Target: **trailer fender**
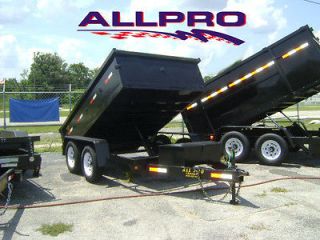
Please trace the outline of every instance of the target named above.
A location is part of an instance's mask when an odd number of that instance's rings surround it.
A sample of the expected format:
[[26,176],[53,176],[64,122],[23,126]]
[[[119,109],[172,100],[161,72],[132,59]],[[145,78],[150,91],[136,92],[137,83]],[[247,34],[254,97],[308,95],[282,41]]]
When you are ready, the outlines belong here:
[[94,150],[96,154],[97,162],[99,168],[101,168],[106,167],[110,158],[110,150],[109,145],[107,141],[103,139],[91,138],[87,137],[75,136],[66,136],[64,140],[64,146],[66,145],[68,141],[73,141],[78,147],[79,151],[83,151],[81,150],[86,146],[91,146]]
[[95,143],[94,146],[97,158],[98,167],[106,167],[107,165],[108,160],[110,159],[110,155],[109,146],[107,142],[105,141],[100,141],[102,142]]

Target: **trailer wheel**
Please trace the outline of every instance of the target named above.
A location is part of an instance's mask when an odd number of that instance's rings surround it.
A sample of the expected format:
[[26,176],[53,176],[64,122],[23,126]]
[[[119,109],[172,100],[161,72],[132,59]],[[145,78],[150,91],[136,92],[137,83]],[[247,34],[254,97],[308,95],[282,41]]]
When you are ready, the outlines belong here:
[[68,142],[65,149],[66,161],[67,166],[70,173],[72,173],[76,174],[80,173],[80,167],[81,169],[80,162],[80,155],[79,150],[77,146],[74,142]]
[[189,138],[181,138],[177,140],[176,143],[176,144],[183,143],[187,143],[191,142],[191,139]]
[[171,142],[170,138],[165,135],[157,135],[154,139],[152,145],[152,149],[155,154],[158,154],[159,152],[159,146],[164,145],[171,144]]
[[280,136],[276,134],[271,133],[269,134],[265,134],[260,137],[257,141],[255,145],[255,147],[256,153],[260,160],[261,165],[262,164],[269,165],[279,165],[282,163],[286,156],[288,152],[288,146],[285,140]]
[[224,154],[231,155],[233,150],[235,154],[235,162],[239,162],[243,161],[247,159],[250,152],[250,143],[247,137],[243,134],[239,132],[233,131],[229,132],[224,135],[223,136],[221,140],[224,151]]
[[98,166],[97,163],[97,159],[95,150],[91,147],[90,146],[86,146],[83,150],[81,155],[81,159],[82,165],[81,163],[82,168],[82,172],[88,182],[93,183],[94,183],[99,180],[102,174],[101,175],[101,170]]

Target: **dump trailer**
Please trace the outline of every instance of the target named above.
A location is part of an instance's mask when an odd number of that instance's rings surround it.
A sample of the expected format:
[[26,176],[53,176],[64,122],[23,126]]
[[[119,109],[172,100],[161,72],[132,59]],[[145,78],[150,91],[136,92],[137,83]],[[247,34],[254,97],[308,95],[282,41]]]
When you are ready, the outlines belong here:
[[[319,131],[309,131],[302,122],[292,120],[281,111],[320,92],[320,51],[319,40],[315,38],[309,26],[305,26],[245,60],[227,69],[206,83],[204,93],[185,109],[182,115],[187,127],[190,132],[202,135],[204,139],[213,139],[221,141],[225,152],[235,151],[237,161],[245,160],[253,146],[262,164],[280,164],[285,158],[288,151],[297,151],[301,149],[307,152],[319,155],[320,144]],[[282,113],[286,119],[290,122],[289,126],[282,126],[269,116],[278,112]],[[269,127],[265,124],[255,124],[267,117],[273,124]]]
[[41,165],[41,157],[39,153],[34,152],[34,142],[40,140],[40,136],[28,136],[28,134],[24,132],[20,131],[2,130],[4,131],[0,131],[0,189],[0,194],[7,188],[8,184],[15,179],[18,180],[22,180],[23,174],[26,170],[33,170],[33,176],[38,177]]
[[[182,58],[123,51],[114,49],[103,64],[94,80],[90,83],[88,88],[76,105],[60,129],[63,141],[63,152],[66,156],[67,167],[71,173],[82,173],[89,182],[96,182],[101,175],[103,169],[113,166],[125,167],[134,173],[169,176],[180,176],[230,182],[233,194],[232,202],[236,203],[235,183],[243,182],[243,176],[248,174],[234,166],[214,168],[214,165],[219,165],[222,154],[221,144],[208,141],[190,143],[170,144],[170,140],[165,136],[157,133],[204,91],[204,83],[198,67],[199,59]],[[204,163],[209,164],[206,168],[197,166]],[[146,152],[139,154],[140,150]]]

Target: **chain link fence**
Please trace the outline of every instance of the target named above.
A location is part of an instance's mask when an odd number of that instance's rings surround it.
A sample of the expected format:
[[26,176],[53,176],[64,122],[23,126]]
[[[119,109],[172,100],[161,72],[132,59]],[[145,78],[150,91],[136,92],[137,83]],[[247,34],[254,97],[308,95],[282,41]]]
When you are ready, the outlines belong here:
[[[3,128],[10,127],[16,129],[20,127],[26,126],[26,131],[32,134],[41,135],[41,141],[35,143],[35,148],[37,152],[61,152],[61,147],[62,145],[61,138],[58,132],[59,126],[48,126],[51,125],[61,125],[65,120],[77,102],[85,91],[85,89],[74,89],[72,85],[66,85],[66,86],[50,88],[43,91],[40,90],[44,88],[40,86],[32,87],[25,87],[22,89],[12,89],[3,87],[2,95],[0,91],[0,127]],[[44,100],[49,98],[59,98],[59,109],[60,121],[56,122],[30,123],[20,123],[18,124],[10,122],[10,99],[27,100]],[[314,119],[320,119],[320,93],[286,110],[290,117],[294,119],[305,119],[307,124]],[[171,132],[188,132],[180,114],[175,119],[168,124],[160,131]],[[276,114],[273,118],[278,121],[286,120],[281,115]],[[174,138],[178,138],[181,136],[170,135]]]
[[[81,97],[85,90],[86,89],[73,89],[73,86],[71,84],[58,87],[50,87],[50,89],[45,91],[40,91],[41,86],[24,87],[20,92],[15,89],[6,88],[3,85],[2,97],[0,97],[0,126],[5,128],[7,126],[23,125],[24,124],[15,124],[10,122],[10,107],[9,103],[10,99],[27,100],[43,100],[51,98],[59,98],[60,108],[59,106],[60,121],[56,122],[42,123],[26,123],[25,125],[47,125],[54,124],[61,125],[69,114],[76,103]],[[319,112],[320,110],[320,94],[317,94],[303,101],[296,106],[293,106],[289,109],[292,111],[296,109],[298,110],[297,114],[299,115],[299,107],[302,111],[304,106],[311,106],[315,107],[319,106]],[[171,123],[180,127],[182,123],[182,117],[177,118]]]
[[[318,95],[315,95],[301,102],[301,105],[320,105],[320,94],[316,94]],[[319,109],[320,111],[320,106]]]
[[6,126],[18,125],[10,122],[10,99],[27,100],[36,100],[40,101],[52,98],[59,98],[59,113],[60,119],[58,122],[40,123],[27,123],[33,125],[50,124],[54,124],[61,125],[71,111],[73,107],[76,103],[81,97],[85,90],[86,89],[73,89],[71,84],[61,87],[52,88],[49,90],[43,91],[39,91],[39,88],[34,87],[26,88],[22,89],[22,91],[16,91],[16,89],[5,88],[3,85],[2,97],[0,99],[0,125],[4,128],[8,127]]

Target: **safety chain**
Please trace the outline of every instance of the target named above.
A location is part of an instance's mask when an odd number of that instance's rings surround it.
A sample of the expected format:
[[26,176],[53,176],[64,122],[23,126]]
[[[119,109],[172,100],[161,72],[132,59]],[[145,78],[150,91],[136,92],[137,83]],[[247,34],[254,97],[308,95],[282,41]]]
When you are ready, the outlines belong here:
[[[222,198],[217,200],[212,199],[205,190],[204,186],[203,185],[200,173],[200,171],[199,170],[197,175],[201,189],[205,197],[211,202],[221,202],[229,195],[227,194],[231,194],[232,190],[232,184],[229,184],[229,188],[228,190]],[[235,154],[233,150],[232,153],[227,155],[225,158],[226,161],[224,162],[226,165],[228,169],[235,167],[233,166],[235,165],[231,162],[235,160]],[[236,197],[238,197],[240,193],[241,183],[242,182],[239,182],[238,187],[236,193]]]
[[8,191],[6,202],[2,209],[1,213],[0,211],[0,216],[4,215],[6,212],[10,203],[13,190],[13,184],[10,182],[9,181],[7,185]]
[[212,199],[212,198],[207,192],[204,187],[202,181],[200,174],[200,170],[198,173],[198,178],[201,189],[203,194],[207,199],[208,201],[216,203],[222,202],[228,195],[230,192],[231,194],[231,185],[229,185],[229,188],[225,194],[221,199],[216,199],[218,200]]

